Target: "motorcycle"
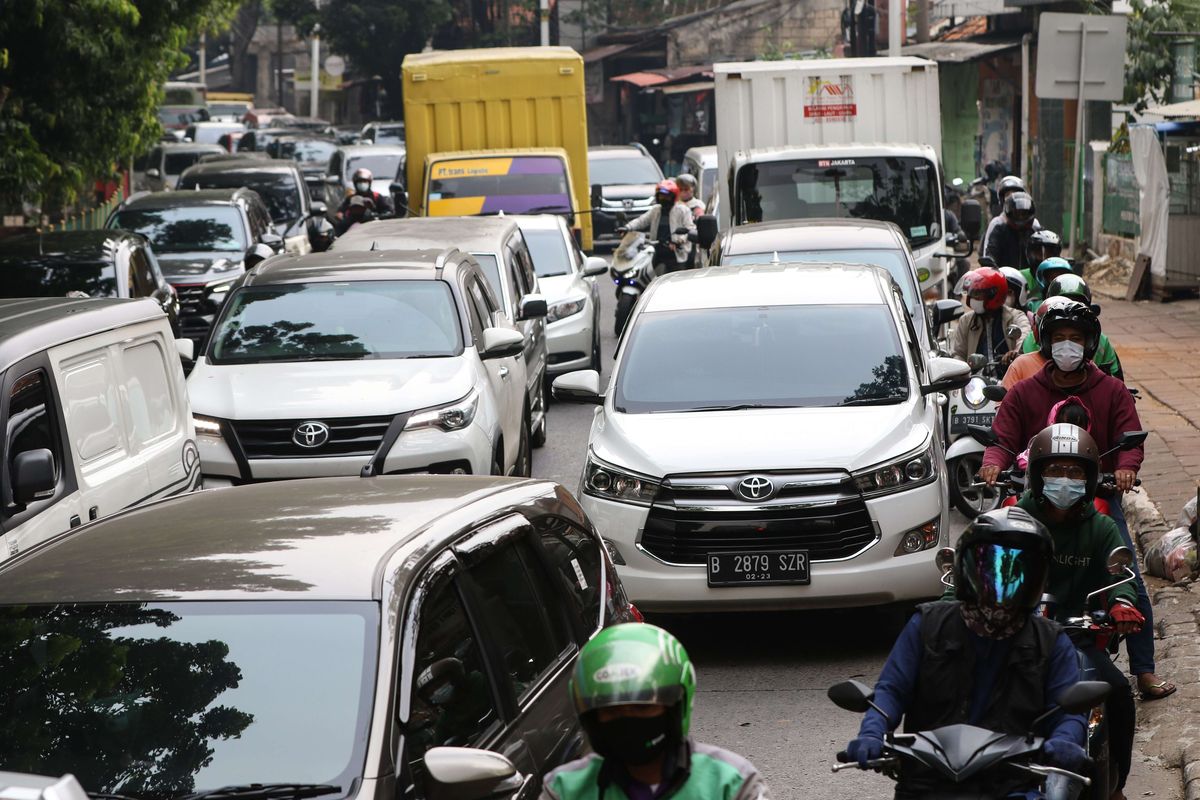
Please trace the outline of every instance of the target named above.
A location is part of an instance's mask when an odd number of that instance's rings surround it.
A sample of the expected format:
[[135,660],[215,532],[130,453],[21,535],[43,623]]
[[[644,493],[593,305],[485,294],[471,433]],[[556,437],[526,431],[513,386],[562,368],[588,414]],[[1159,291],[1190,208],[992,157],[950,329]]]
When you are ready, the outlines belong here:
[[1000,500],[998,493],[986,486],[981,487],[975,477],[981,467],[985,447],[972,436],[967,435],[971,426],[980,426],[989,430],[1005,390],[999,383],[1000,360],[989,361],[982,354],[972,354],[967,360],[974,374],[965,387],[951,395],[947,411],[947,440],[946,463],[950,478],[948,490],[951,502],[957,510],[969,519],[999,506]]
[[[921,782],[931,784],[920,796],[956,799],[1006,797],[1014,784],[1033,787],[1043,783],[1047,777],[1056,775],[1090,786],[1091,778],[1056,767],[1037,763],[1044,740],[1031,731],[1024,735],[1005,734],[966,724],[954,724],[927,731],[887,734],[881,757],[867,762],[866,768],[850,760],[845,752],[839,752],[832,769],[835,773],[847,769],[871,769],[897,781],[916,771],[922,775]],[[1034,721],[1033,728],[1060,710],[1069,713],[1085,713],[1103,700],[1111,689],[1106,682],[1082,681],[1063,691],[1055,707]],[[888,719],[890,729],[894,723],[873,701],[873,690],[858,681],[848,680],[830,687],[828,697],[840,708],[859,713],[874,709]]]
[[643,232],[630,231],[625,233],[614,251],[609,272],[616,286],[617,305],[615,315],[614,334],[620,338],[631,312],[639,298],[656,275],[653,264],[655,255],[655,244],[649,241]]

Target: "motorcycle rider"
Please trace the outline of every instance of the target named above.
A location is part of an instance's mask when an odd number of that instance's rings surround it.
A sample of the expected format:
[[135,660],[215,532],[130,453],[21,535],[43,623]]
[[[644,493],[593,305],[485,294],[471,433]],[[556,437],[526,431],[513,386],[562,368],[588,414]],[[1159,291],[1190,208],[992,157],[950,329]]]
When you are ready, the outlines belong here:
[[691,258],[692,245],[686,233],[678,234],[674,232],[684,227],[689,233],[695,231],[694,217],[690,209],[679,201],[679,188],[673,179],[666,179],[656,186],[654,198],[656,203],[644,213],[617,230],[618,235],[630,231],[646,231],[655,243],[655,266],[661,266],[666,273],[686,268]]
[[1004,275],[991,267],[981,267],[966,274],[955,291],[967,296],[970,309],[961,317],[951,333],[948,345],[952,356],[965,361],[970,354],[978,352],[986,356],[989,362],[1003,356],[1005,366],[1018,356],[1018,345],[1029,329],[1029,321],[1024,313],[1007,305],[1009,285]]
[[679,201],[691,210],[693,217],[697,217],[705,213],[705,204],[696,196],[697,186],[697,179],[689,173],[682,173],[674,178],[679,190]]
[[[1046,291],[1046,298],[1061,297],[1079,302],[1089,307],[1099,316],[1099,307],[1093,304],[1091,291],[1085,280],[1072,272],[1058,274],[1049,284]],[[1123,381],[1123,372],[1116,352],[1107,336],[1101,331],[1099,339],[1099,345],[1093,360],[1096,365],[1109,374]],[[1022,352],[1026,354],[1036,353],[1040,350],[1039,339],[1040,332],[1035,328],[1022,343]],[[1041,315],[1042,303],[1036,313]],[[1045,364],[1044,358],[1040,363]]]
[[[1037,607],[1053,564],[1055,545],[1045,527],[1020,508],[1000,508],[980,514],[963,532],[955,549],[953,596],[921,605],[897,638],[875,687],[874,700],[888,718],[872,709],[865,713],[857,737],[846,746],[845,759],[864,765],[882,755],[885,733],[903,719],[906,732],[930,730],[947,725],[965,723],[1007,734],[1028,734],[1038,716],[1053,708],[1060,694],[1079,680],[1079,662],[1074,646],[1056,622],[1030,613]],[[1053,764],[1076,772],[1086,767],[1084,716],[1059,712],[1044,722],[1044,756]],[[907,767],[896,787],[896,798],[919,797],[929,795],[928,774]],[[1030,778],[1017,778],[1007,791],[1021,791],[1029,786]]]
[[[1008,175],[1000,179],[996,188],[998,207],[1002,210],[1008,196],[1016,191],[1027,192],[1026,184],[1019,176]],[[1004,224],[1002,214],[998,214],[991,219],[985,232],[981,246],[981,252],[985,252],[987,244],[992,233],[1000,226]]]
[[334,224],[335,233],[340,236],[348,231],[355,225],[373,221],[375,217],[372,207],[368,198],[360,195],[353,195],[347,199],[344,212],[340,212]]
[[[1048,259],[1060,256],[1062,251],[1062,244],[1059,236],[1052,231],[1044,229],[1035,230],[1030,236],[1026,246],[1027,264],[1032,265],[1039,265]],[[1033,268],[1027,268],[1022,270],[1029,288],[1031,301],[1039,301],[1044,298],[1044,287],[1038,284],[1033,273]]]
[[[1030,441],[1028,461],[1029,488],[1016,504],[1048,528],[1056,554],[1050,570],[1046,591],[1057,599],[1055,614],[1060,619],[1079,616],[1087,612],[1087,594],[1115,582],[1107,570],[1108,555],[1114,549],[1125,544],[1113,520],[1097,512],[1093,505],[1100,469],[1099,448],[1095,440],[1084,428],[1059,422],[1042,430]],[[1120,798],[1130,769],[1136,713],[1128,681],[1113,663],[1105,649],[1097,647],[1083,651],[1100,678],[1113,686],[1108,698],[1110,752],[1118,768],[1119,780],[1112,798]],[[1136,594],[1134,584],[1124,584],[1109,591],[1107,597],[1100,597],[1118,634],[1133,634],[1152,625],[1135,607]]]
[[[1049,363],[1034,375],[1013,385],[998,409],[992,425],[1001,445],[986,448],[979,476],[992,487],[1001,471],[1011,465],[1014,453],[1020,453],[1040,430],[1052,407],[1069,396],[1077,396],[1091,412],[1092,435],[1101,453],[1109,451],[1123,432],[1142,430],[1133,399],[1124,383],[1100,370],[1092,361],[1099,345],[1100,323],[1091,307],[1069,301],[1046,312],[1041,325],[1040,352]],[[1152,606],[1139,575],[1136,585],[1137,608],[1146,621],[1143,630],[1125,641],[1130,654],[1130,671],[1136,676],[1142,700],[1160,699],[1174,693],[1177,687],[1155,674]],[[1103,470],[1114,474],[1118,494],[1110,500],[1111,515],[1125,544],[1134,550],[1119,495],[1132,489],[1145,452],[1141,446],[1105,456]]]
[[[1038,298],[1046,298],[1050,296],[1048,292],[1050,284],[1057,278],[1063,275],[1075,273],[1069,261],[1059,256],[1051,256],[1038,263],[1034,273],[1034,282],[1038,292]],[[1036,299],[1030,302],[1030,311],[1036,311],[1041,299]]]
[[1008,292],[1007,305],[1020,311],[1025,311],[1028,301],[1028,290],[1026,281],[1022,273],[1014,267],[1000,267],[999,270],[1008,283]]
[[1015,267],[1019,269],[1031,266],[1026,251],[1027,242],[1032,233],[1040,228],[1033,199],[1026,192],[1014,191],[1007,196],[1003,206],[1003,212],[999,218],[1003,221],[991,232],[983,251],[983,255],[992,258],[997,265]]
[[373,191],[372,186],[373,174],[368,168],[358,168],[352,176],[353,192],[344,198],[337,211],[336,218],[340,220],[349,209],[351,201],[354,197],[361,197],[367,200],[373,214],[377,216],[393,214],[392,200],[386,195]]
[[681,643],[667,631],[647,623],[624,623],[604,629],[581,648],[570,682],[570,694],[593,753],[555,768],[544,780],[541,800],[651,800],[658,797],[680,800],[769,800],[769,791],[759,772],[747,759],[721,748],[696,742],[688,735],[695,692],[695,669]]

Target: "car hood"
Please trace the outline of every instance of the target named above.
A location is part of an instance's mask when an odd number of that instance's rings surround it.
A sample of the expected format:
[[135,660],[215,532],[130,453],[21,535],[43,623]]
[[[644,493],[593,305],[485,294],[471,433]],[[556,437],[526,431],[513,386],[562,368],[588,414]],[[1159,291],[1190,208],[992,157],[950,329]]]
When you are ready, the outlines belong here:
[[243,272],[243,254],[238,252],[201,252],[163,253],[156,256],[165,277],[172,283],[205,283],[218,280],[235,278]]
[[195,413],[227,419],[287,419],[374,416],[388,415],[444,404],[464,397],[474,385],[468,359],[461,357],[357,361],[268,363],[232,365],[213,365],[201,360],[188,378],[189,399]]
[[634,414],[599,413],[593,423],[591,448],[601,460],[654,477],[681,473],[804,469],[808,468],[858,470],[910,452],[925,443],[930,435],[922,401],[909,401],[897,405],[848,408],[775,409],[717,412]]
[[606,200],[620,200],[629,199],[650,202],[655,190],[655,184],[615,184],[602,187],[602,197]]
[[587,294],[587,289],[583,284],[583,279],[579,278],[573,274],[568,274],[557,276],[539,276],[538,281],[539,292],[551,303],[573,294]]

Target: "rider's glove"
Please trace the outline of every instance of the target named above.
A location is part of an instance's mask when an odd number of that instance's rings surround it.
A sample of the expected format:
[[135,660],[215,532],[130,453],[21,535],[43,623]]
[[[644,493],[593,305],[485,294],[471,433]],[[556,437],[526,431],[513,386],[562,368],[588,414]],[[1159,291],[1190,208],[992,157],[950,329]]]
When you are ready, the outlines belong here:
[[878,759],[882,755],[883,745],[882,739],[871,735],[863,735],[851,741],[847,746],[846,751],[850,761],[857,761],[860,767],[866,768],[868,761]]
[[1145,621],[1143,615],[1134,607],[1121,602],[1116,602],[1110,610],[1109,615],[1112,622],[1119,625],[1123,623],[1132,623],[1140,627]]
[[1075,743],[1065,739],[1050,738],[1045,741],[1042,748],[1044,755],[1051,765],[1079,773],[1084,772],[1088,766],[1088,754],[1082,747]]

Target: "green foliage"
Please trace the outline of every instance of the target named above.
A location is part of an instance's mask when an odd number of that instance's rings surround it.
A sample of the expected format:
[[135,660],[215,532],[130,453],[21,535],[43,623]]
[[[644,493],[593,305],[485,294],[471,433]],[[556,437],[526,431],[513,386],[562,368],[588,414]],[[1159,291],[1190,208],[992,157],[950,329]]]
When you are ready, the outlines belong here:
[[388,115],[394,118],[402,117],[402,84],[400,74],[403,59],[407,54],[421,51],[434,32],[451,18],[451,6],[448,0],[325,0],[317,14],[312,0],[272,0],[272,10],[282,19],[296,25],[301,35],[309,36],[315,23],[320,22],[323,46],[348,57],[356,73],[367,76],[378,75],[387,93]]
[[1128,28],[1125,102],[1134,104],[1138,111],[1145,109],[1151,102],[1162,103],[1168,99],[1173,69],[1170,37],[1155,35],[1162,32],[1192,30],[1196,15],[1196,6],[1178,0],[1161,4],[1144,0],[1131,0],[1133,14],[1129,17]]
[[236,10],[240,0],[73,0],[68,6],[59,0],[5,0],[4,14],[0,14],[0,41],[5,42],[6,60],[0,63],[0,97],[7,97],[0,111],[0,209],[18,208],[22,200],[48,206],[75,198],[89,179],[110,174],[113,166],[148,148],[162,133],[155,114],[163,84],[172,70],[187,63],[181,49],[204,31],[223,25]]

